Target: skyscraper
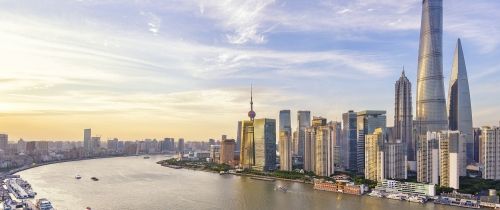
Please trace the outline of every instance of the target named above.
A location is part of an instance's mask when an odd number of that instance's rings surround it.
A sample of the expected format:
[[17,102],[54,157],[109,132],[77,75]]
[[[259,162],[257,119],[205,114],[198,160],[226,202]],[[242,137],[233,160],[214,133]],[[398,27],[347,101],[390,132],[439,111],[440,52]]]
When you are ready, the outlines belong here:
[[364,151],[365,156],[364,161],[365,159],[365,165],[364,170],[365,178],[371,180],[376,181],[380,181],[384,179],[384,169],[383,162],[384,164],[383,155],[383,140],[384,132],[381,128],[377,128],[373,133],[366,135],[365,148],[365,153]]
[[291,136],[289,132],[285,130],[281,130],[279,133],[279,142],[280,164],[280,170],[287,171],[291,171],[292,169],[292,148]]
[[183,138],[179,138],[178,140],[178,144],[177,149],[179,154],[182,155],[184,154],[185,148],[185,143]]
[[427,132],[427,134],[419,136],[417,143],[417,181],[423,183],[438,184],[439,182],[439,153],[438,132]]
[[315,174],[322,176],[331,176],[334,172],[334,164],[333,142],[331,138],[331,127],[326,124],[326,118],[325,120],[325,124],[316,127],[314,132],[315,136],[314,142],[315,150],[314,158],[315,157],[314,164],[315,168],[314,169]]
[[261,119],[255,119],[253,124],[254,130],[254,150],[255,164],[252,168],[257,170],[270,171],[274,171],[276,168],[276,119],[271,119],[263,118]]
[[449,129],[455,131],[459,131],[465,136],[465,159],[466,163],[470,163],[474,162],[474,142],[472,116],[471,103],[470,96],[467,73],[464,56],[460,39],[458,39],[456,48],[455,50],[449,86],[448,103],[448,112]]
[[290,110],[281,110],[279,116],[279,144],[280,162],[280,166],[281,170],[292,170],[292,163],[291,165],[292,157],[292,144],[291,139],[292,141],[291,122],[291,115]]
[[416,146],[413,140],[412,135],[413,124],[412,108],[411,83],[405,75],[405,73],[403,69],[400,79],[396,82],[395,87],[395,104],[394,125],[394,129],[395,139],[399,139],[402,143],[406,145],[407,149],[407,157],[409,161],[415,161],[416,152],[415,148]]
[[417,128],[419,134],[426,134],[427,131],[434,131],[447,130],[446,104],[444,90],[442,52],[443,6],[443,0],[423,0],[422,9],[420,40],[418,63],[417,86],[416,118],[418,124]]
[[443,131],[438,134],[439,136],[439,162],[440,168],[439,170],[440,186],[448,187],[456,189],[459,189],[459,180],[460,154],[459,150],[460,144],[464,135],[459,133],[458,131]]
[[304,145],[305,139],[305,129],[311,126],[311,120],[310,111],[298,111],[297,114],[298,125],[297,130],[297,155],[303,157],[304,159],[304,153],[305,143]]
[[356,158],[357,162],[356,165],[358,173],[365,173],[365,136],[374,132],[378,128],[386,129],[386,111],[367,110],[365,111],[357,112],[357,129]]
[[244,168],[250,168],[256,165],[255,158],[255,152],[254,129],[254,119],[256,115],[255,111],[253,109],[253,88],[251,85],[251,98],[250,102],[251,110],[247,113],[250,120],[246,120],[242,121],[241,126],[241,133],[240,138],[241,136],[240,151],[240,166]]
[[6,134],[0,134],[0,150],[5,151],[3,152],[7,152],[8,142],[8,135]]
[[255,119],[256,114],[253,108],[253,90],[251,87],[251,99],[250,101],[251,109],[248,113],[249,120],[242,121],[241,143],[240,160],[240,167],[247,168],[266,171],[272,171],[276,169],[276,120],[264,118],[262,119]]
[[236,146],[235,151],[240,151],[241,145],[241,137],[242,125],[242,121],[238,121],[237,129]]
[[500,163],[500,127],[491,127],[485,126],[481,128],[480,145],[480,151],[481,151],[479,156],[480,162],[483,167],[482,172],[482,178],[486,179],[490,179],[499,180],[500,178],[500,166],[497,164]]
[[245,120],[243,121],[242,122],[242,127],[240,155],[240,166],[244,168],[250,168],[255,165],[255,161],[254,140],[254,130],[253,121],[249,120]]
[[84,129],[84,149],[86,154],[88,155],[92,153],[93,149],[92,139],[91,134],[91,129]]
[[346,163],[347,168],[351,170],[356,170],[357,168],[357,115],[355,111],[350,110],[346,113],[343,113],[343,127],[342,125],[343,132],[343,136],[344,140],[347,144],[342,149],[346,151],[343,156],[344,160]]
[[234,162],[235,146],[236,144],[234,139],[223,139],[221,140],[220,153],[220,159],[219,163],[223,164],[227,164],[231,166],[234,166],[235,160]]
[[291,114],[290,110],[281,110],[279,116],[279,130],[282,131],[288,131],[291,135]]
[[330,136],[332,144],[330,148],[328,149],[330,149],[329,153],[331,153],[332,160],[331,161],[335,167],[341,167],[345,166],[343,156],[347,151],[342,150],[343,147],[347,148],[347,142],[342,137],[342,126],[341,122],[330,121],[328,124],[330,128]]
[[474,142],[474,161],[475,163],[479,163],[480,161],[480,142],[481,132],[481,128],[474,128],[473,130],[474,138],[473,136]]

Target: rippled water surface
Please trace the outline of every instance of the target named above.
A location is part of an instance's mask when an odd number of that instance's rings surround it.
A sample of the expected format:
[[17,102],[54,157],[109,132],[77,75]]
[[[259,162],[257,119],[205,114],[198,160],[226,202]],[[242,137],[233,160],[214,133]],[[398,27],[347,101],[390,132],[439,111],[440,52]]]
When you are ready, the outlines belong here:
[[[281,209],[285,210],[292,209],[322,209],[355,210],[359,209],[384,210],[392,209],[396,210],[451,209],[462,209],[447,206],[428,204],[424,205],[413,203],[362,196],[347,195],[313,190],[311,185],[278,181],[274,182],[260,181],[242,177],[181,169],[171,169],[157,165],[156,161],[166,158],[162,156],[152,156],[149,160],[142,157],[125,157],[89,160],[48,165],[24,171],[19,173],[23,178],[29,181],[38,194],[37,198],[47,197],[58,210],[78,210],[90,206],[94,210],[161,209],[194,209],[199,210],[208,209]],[[287,184],[289,192],[275,191],[275,186]],[[80,174],[83,178],[79,180],[74,178],[76,174]],[[99,181],[90,180],[94,175]]]

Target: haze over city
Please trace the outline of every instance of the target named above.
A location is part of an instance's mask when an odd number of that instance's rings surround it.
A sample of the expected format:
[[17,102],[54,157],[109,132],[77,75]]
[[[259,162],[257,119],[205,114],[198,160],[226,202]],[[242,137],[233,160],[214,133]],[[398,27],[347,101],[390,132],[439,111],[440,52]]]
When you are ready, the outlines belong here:
[[[388,110],[388,125],[392,124],[394,101],[394,83],[399,77],[404,66],[407,75],[415,89],[421,10],[421,0],[351,1],[205,1],[201,0],[155,1],[79,1],[0,1],[0,39],[2,67],[0,74],[0,130],[9,134],[11,140],[23,139],[81,140],[83,128],[92,128],[94,133],[106,138],[133,139],[171,137],[204,140],[226,134],[234,138],[238,120],[248,119],[250,83],[254,84],[254,104],[257,117],[278,118],[279,109],[311,110],[313,116],[322,116],[332,120],[341,120],[341,113],[351,110],[375,109]],[[455,0],[444,2],[443,54],[445,87],[448,87],[452,58],[457,38],[462,40],[469,79],[474,127],[485,125],[498,124],[500,68],[500,26],[497,22],[500,18],[500,2],[492,0],[478,1]],[[296,127],[294,113],[291,127]]]

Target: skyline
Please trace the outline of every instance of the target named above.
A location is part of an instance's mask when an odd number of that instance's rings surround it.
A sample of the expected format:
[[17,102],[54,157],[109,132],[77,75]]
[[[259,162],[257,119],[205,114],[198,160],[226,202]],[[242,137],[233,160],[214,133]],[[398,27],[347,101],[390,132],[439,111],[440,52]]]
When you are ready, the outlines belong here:
[[[62,139],[81,140],[83,128],[91,128],[106,139],[116,137],[122,139],[170,137],[203,140],[226,134],[232,138],[236,137],[236,122],[248,118],[250,82],[254,84],[254,99],[257,118],[278,118],[279,110],[290,109],[292,113],[292,128],[296,127],[296,114],[298,110],[310,110],[312,115],[341,121],[341,114],[350,110],[386,110],[389,120],[393,115],[393,86],[404,67],[415,90],[421,1],[358,1],[351,3],[344,1],[323,1],[307,4],[304,11],[299,12],[300,4],[280,1],[250,1],[240,4],[234,2],[178,1],[176,5],[126,2],[122,5],[117,2],[67,1],[35,2],[28,6],[14,1],[0,2],[0,43],[7,48],[2,53],[4,70],[0,74],[0,94],[4,99],[0,105],[1,121],[0,130],[9,134],[11,140],[24,139]],[[466,1],[445,1],[444,18],[443,55],[445,88],[448,86],[453,55],[457,37],[462,39],[469,75],[474,127],[498,124],[498,116],[500,100],[492,97],[500,92],[495,86],[500,77],[500,63],[493,58],[500,56],[500,28],[493,23],[500,15],[494,12],[500,5],[487,0],[463,7]],[[316,20],[312,15],[313,10],[326,19]],[[378,12],[384,6],[390,8],[387,14]],[[193,126],[200,130],[196,134],[192,133]],[[297,13],[299,18],[290,16]],[[287,46],[291,42],[297,46]]]

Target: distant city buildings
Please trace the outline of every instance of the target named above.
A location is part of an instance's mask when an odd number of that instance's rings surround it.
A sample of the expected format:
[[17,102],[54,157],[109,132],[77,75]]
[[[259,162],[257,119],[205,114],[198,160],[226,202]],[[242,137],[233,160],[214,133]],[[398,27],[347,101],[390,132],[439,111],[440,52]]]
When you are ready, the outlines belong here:
[[0,134],[0,152],[6,152],[8,147],[8,135],[6,134]]
[[84,140],[83,138],[84,145],[84,149],[87,155],[91,154],[93,150],[93,146],[91,136],[91,129],[84,129]]

